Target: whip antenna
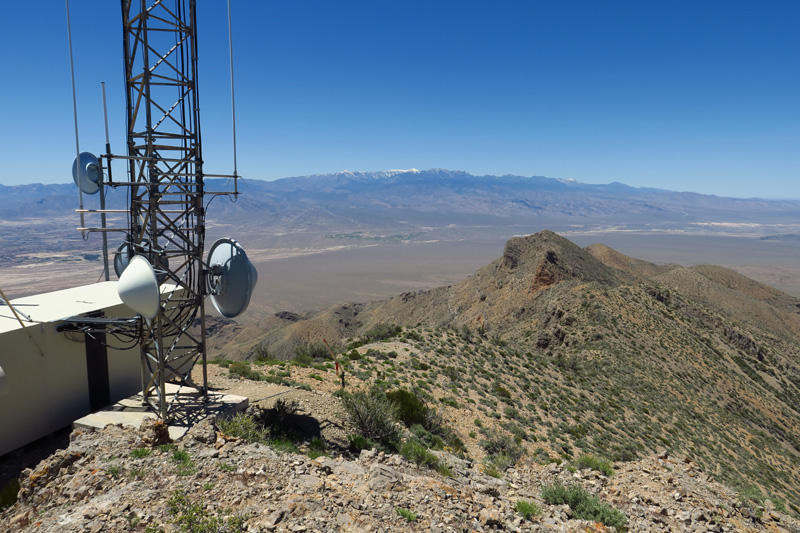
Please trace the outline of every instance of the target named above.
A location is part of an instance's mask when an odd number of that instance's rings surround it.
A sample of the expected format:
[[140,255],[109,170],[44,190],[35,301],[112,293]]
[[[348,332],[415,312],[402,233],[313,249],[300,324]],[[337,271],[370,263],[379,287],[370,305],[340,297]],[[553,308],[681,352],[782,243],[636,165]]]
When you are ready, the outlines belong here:
[[[234,178],[238,178],[237,159],[236,125],[234,86],[234,71],[233,60],[232,37],[231,12],[231,2],[228,0],[227,4],[228,12],[229,45],[230,65],[231,96],[232,118],[232,132],[233,148]],[[234,200],[238,192],[238,180],[234,179]]]
[[[69,0],[65,0],[66,4],[67,27],[68,31],[69,51],[71,79],[73,108],[75,136],[76,154],[76,161],[80,159],[79,137],[78,130],[78,121],[76,95],[72,39],[70,17]],[[81,228],[85,228],[83,196],[83,191],[79,188],[79,200]],[[86,231],[82,229],[81,233],[83,238],[86,239]]]

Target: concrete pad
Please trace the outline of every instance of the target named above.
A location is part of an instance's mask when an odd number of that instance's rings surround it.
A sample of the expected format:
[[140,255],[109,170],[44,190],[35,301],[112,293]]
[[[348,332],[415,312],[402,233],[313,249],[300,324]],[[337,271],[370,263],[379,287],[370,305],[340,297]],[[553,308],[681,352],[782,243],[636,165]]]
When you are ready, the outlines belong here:
[[[166,396],[171,403],[170,412],[172,419],[169,424],[169,435],[174,440],[179,440],[194,425],[211,415],[226,417],[245,410],[249,403],[248,398],[235,395],[218,393],[210,391],[205,395],[194,389],[167,383],[166,388]],[[122,400],[97,412],[85,416],[73,422],[73,429],[101,429],[110,424],[118,424],[138,428],[145,418],[158,418],[150,405],[143,405],[141,393]]]

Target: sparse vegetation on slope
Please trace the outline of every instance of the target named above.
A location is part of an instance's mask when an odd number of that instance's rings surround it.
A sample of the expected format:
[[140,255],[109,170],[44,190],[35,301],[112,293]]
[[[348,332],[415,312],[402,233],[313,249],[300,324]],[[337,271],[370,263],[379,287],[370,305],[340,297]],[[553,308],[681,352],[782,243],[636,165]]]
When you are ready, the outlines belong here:
[[[438,406],[445,419],[471,421],[458,428],[473,457],[489,457],[487,465],[501,471],[507,455],[481,448],[480,443],[499,436],[543,458],[575,462],[588,455],[626,462],[664,449],[690,456],[714,477],[734,487],[753,487],[763,496],[787,502],[800,502],[800,361],[800,318],[796,311],[800,301],[719,268],[658,267],[594,246],[595,256],[549,231],[510,240],[502,257],[458,285],[425,292],[404,294],[383,303],[349,304],[269,334],[264,343],[279,338],[284,342],[299,331],[331,329],[321,324],[334,319],[359,346],[346,360],[346,372],[352,386],[414,389],[419,397]],[[403,325],[402,332],[392,328],[392,336],[366,334],[388,328],[389,324]]]

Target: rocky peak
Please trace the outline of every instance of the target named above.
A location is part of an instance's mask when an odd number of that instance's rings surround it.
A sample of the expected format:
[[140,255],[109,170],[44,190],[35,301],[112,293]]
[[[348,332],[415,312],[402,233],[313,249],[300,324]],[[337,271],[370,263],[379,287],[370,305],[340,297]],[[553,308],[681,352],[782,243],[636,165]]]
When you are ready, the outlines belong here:
[[535,234],[523,237],[514,237],[507,242],[499,265],[501,270],[520,276],[533,276],[532,290],[552,285],[562,280],[573,279],[585,282],[597,282],[612,285],[617,285],[628,280],[629,276],[604,264],[590,253],[582,249],[567,239],[549,230],[545,230]]

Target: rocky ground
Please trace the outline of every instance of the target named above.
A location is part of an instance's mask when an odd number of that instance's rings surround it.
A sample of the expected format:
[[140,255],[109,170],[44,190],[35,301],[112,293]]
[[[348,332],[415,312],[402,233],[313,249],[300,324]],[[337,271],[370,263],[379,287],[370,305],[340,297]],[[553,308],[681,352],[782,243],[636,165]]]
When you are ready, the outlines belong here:
[[[767,499],[762,507],[742,500],[741,496],[708,478],[694,462],[663,453],[632,462],[616,463],[611,477],[592,470],[579,470],[565,463],[541,465],[526,456],[499,478],[484,474],[480,465],[442,452],[435,452],[450,465],[452,476],[445,476],[408,462],[403,456],[368,450],[352,456],[334,445],[348,429],[322,423],[324,439],[331,442],[326,454],[315,458],[299,453],[280,453],[269,447],[232,438],[219,431],[212,419],[193,428],[179,443],[169,443],[161,423],[149,423],[138,429],[109,426],[99,432],[72,432],[69,445],[22,474],[19,502],[0,513],[0,532],[193,531],[613,531],[601,523],[575,519],[569,505],[549,505],[542,499],[542,487],[555,483],[576,484],[625,514],[629,531],[714,531],[718,532],[751,531],[800,532],[799,522],[774,508]],[[337,399],[326,392],[263,388],[276,386],[239,379],[239,384],[254,402],[284,392],[299,403],[303,411],[321,421],[337,417]],[[517,509],[520,501],[534,503],[541,513],[526,519]],[[215,385],[234,391],[237,380],[229,382],[221,374],[214,377]]]

